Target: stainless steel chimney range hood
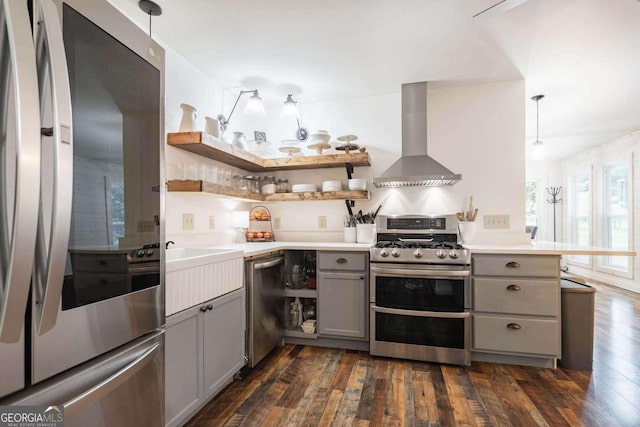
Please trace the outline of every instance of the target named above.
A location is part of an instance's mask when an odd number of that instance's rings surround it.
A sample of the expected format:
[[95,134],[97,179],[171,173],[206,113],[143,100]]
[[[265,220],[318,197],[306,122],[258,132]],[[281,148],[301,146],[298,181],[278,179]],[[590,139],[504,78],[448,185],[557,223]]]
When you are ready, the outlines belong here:
[[375,187],[441,186],[453,185],[460,181],[463,176],[454,173],[438,162],[427,154],[427,81],[402,85],[402,156],[378,177],[372,179]]

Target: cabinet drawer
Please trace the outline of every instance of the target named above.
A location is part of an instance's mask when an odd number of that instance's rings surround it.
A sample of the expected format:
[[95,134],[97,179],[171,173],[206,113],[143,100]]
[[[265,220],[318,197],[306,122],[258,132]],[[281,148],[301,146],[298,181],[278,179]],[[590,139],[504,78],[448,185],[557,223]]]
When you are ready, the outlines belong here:
[[502,316],[473,315],[473,348],[479,350],[487,350],[545,355],[550,356],[559,356],[559,322],[555,320],[534,319]]
[[476,256],[472,257],[472,275],[491,276],[533,277],[559,277],[560,261],[560,256],[550,256],[530,255],[526,256],[492,255],[490,256]]
[[318,268],[321,270],[339,270],[360,271],[364,271],[368,269],[367,260],[367,253],[357,252],[318,252]]
[[474,311],[530,315],[553,316],[558,316],[559,284],[555,279],[542,280],[495,278],[473,278],[473,307]]

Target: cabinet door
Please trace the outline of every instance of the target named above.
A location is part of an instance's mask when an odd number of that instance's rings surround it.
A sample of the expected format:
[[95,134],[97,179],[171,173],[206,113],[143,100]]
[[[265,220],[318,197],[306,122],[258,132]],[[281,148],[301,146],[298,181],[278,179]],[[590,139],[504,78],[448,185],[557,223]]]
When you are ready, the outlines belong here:
[[205,400],[214,395],[230,382],[234,374],[244,365],[245,347],[245,325],[246,321],[245,306],[245,293],[244,288],[205,303],[208,309],[203,316],[203,366],[204,394]]
[[197,306],[168,317],[165,334],[165,417],[167,426],[174,426],[181,425],[191,416],[193,412],[200,404],[202,400],[199,381],[201,374],[201,329],[199,320],[200,306]]
[[355,338],[367,338],[368,297],[366,276],[365,272],[357,273],[346,273],[320,272],[318,286],[318,334]]

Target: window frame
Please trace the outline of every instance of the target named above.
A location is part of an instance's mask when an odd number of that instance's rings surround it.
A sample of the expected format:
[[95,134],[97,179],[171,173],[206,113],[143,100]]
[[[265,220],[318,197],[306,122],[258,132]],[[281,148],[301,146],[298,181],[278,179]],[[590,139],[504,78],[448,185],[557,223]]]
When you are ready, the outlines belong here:
[[[569,242],[573,244],[578,244],[577,239],[577,221],[575,220],[577,217],[576,211],[578,203],[577,204],[576,182],[577,178],[582,177],[586,175],[589,185],[589,205],[587,215],[587,221],[589,233],[588,246],[592,246],[594,239],[594,187],[593,170],[591,168],[573,171],[568,177],[567,211],[569,223],[568,232]],[[584,268],[593,269],[594,265],[594,257],[587,255],[585,260],[585,255],[568,255],[566,258],[568,264]]]

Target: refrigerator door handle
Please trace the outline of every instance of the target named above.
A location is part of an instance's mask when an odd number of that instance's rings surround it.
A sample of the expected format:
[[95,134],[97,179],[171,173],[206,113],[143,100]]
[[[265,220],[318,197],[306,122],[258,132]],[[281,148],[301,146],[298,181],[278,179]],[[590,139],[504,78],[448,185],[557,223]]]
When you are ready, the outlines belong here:
[[[69,80],[61,25],[55,5],[49,0],[43,0],[39,2],[36,31],[36,53],[41,100],[41,109],[44,109],[45,88],[50,84],[53,123],[52,134],[42,132],[42,144],[52,143],[52,152],[53,164],[42,166],[51,168],[53,172],[52,186],[50,190],[43,184],[41,188],[38,231],[36,242],[36,256],[34,270],[36,321],[37,334],[42,335],[55,326],[59,309],[64,278],[70,229],[73,175],[72,119]],[[47,200],[52,200],[51,217],[47,218],[45,204]],[[50,234],[46,235],[48,229]]]
[[160,343],[155,343],[138,358],[118,371],[113,375],[102,381],[85,392],[69,400],[63,404],[65,417],[71,417],[76,414],[84,408],[98,401],[134,376],[152,360],[160,347]]
[[[0,176],[1,186],[5,187],[0,195],[4,198],[0,204],[13,203],[12,222],[10,226],[8,215],[9,211],[4,207],[0,213],[0,236],[4,242],[8,242],[0,252],[1,261],[0,282],[0,342],[9,343],[18,342],[22,335],[26,304],[28,299],[33,263],[37,223],[38,201],[40,182],[40,121],[35,53],[31,34],[29,17],[26,2],[7,0],[2,0],[0,11],[0,18],[6,26],[7,46],[2,46],[3,53],[12,65],[11,69],[0,69],[0,84],[2,92],[0,99],[0,135],[7,136],[9,88],[13,87],[15,110],[15,182],[6,183],[6,160],[6,147],[3,143],[1,147],[4,162],[0,166]],[[7,188],[10,184],[15,190],[15,201],[7,199]],[[14,84],[9,84],[10,78]]]

